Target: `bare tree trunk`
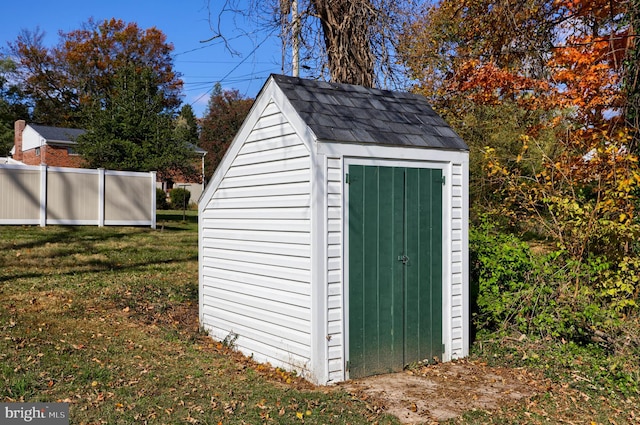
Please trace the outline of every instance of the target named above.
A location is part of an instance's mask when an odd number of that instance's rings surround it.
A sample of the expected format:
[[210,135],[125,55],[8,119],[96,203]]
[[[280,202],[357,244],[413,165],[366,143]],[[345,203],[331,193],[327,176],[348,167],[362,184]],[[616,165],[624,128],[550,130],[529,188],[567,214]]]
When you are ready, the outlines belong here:
[[[210,25],[214,35],[204,42],[220,39],[232,54],[240,54],[231,47],[231,40],[239,36],[251,38],[255,46],[259,45],[277,29],[283,42],[282,55],[282,73],[287,69],[286,62],[291,57],[292,70],[300,60],[300,68],[311,78],[329,79],[336,82],[351,83],[369,87],[378,86],[387,88],[396,87],[406,88],[402,66],[396,62],[394,54],[399,35],[429,0],[221,0],[215,2],[208,0],[209,7],[217,10],[217,19],[210,19]],[[234,37],[222,33],[222,22],[229,22],[228,16],[240,16],[258,24],[259,31],[248,30],[236,28]],[[299,53],[297,61],[293,52],[290,57],[288,51],[295,43],[298,48],[292,50]],[[299,9],[297,16],[291,11],[296,2]]]
[[[627,124],[631,131],[632,139],[630,143],[630,148],[635,154],[640,153],[640,57],[640,44],[636,37],[629,37],[624,66],[624,70],[623,89],[626,95],[625,116]],[[640,0],[628,0],[628,16],[630,27],[629,34],[637,34],[640,29]]]
[[335,82],[361,85],[368,87],[373,87],[375,79],[374,64],[375,60],[370,43],[372,23],[376,18],[376,11],[370,0],[312,0],[322,26],[331,80]]

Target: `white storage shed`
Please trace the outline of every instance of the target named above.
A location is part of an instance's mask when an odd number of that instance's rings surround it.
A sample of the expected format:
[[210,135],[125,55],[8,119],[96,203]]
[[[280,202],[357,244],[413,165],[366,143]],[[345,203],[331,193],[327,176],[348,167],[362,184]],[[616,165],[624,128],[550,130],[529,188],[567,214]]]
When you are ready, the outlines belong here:
[[469,344],[468,229],[468,147],[419,95],[272,75],[262,88],[250,112],[199,201],[199,321],[214,339],[231,341],[237,349],[256,360],[298,372],[315,383],[326,384],[364,376],[401,370],[408,363],[425,360],[445,361],[466,356]]

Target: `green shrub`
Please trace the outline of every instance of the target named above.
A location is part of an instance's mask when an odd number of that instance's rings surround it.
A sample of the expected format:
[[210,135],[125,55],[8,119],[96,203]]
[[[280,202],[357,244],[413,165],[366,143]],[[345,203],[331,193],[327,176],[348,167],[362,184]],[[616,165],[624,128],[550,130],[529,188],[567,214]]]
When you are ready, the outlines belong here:
[[175,188],[170,191],[171,207],[173,209],[178,209],[180,210],[189,205],[191,193],[187,190],[183,188]]
[[471,301],[472,299],[473,324],[480,335],[515,331],[543,338],[551,338],[561,341],[571,341],[583,345],[596,344],[625,364],[640,360],[640,329],[630,324],[640,322],[638,303],[640,260],[637,256],[628,256],[616,261],[603,256],[588,256],[580,261],[564,250],[554,250],[550,252],[534,254],[527,243],[512,234],[500,231],[486,220],[469,230]]
[[527,326],[523,307],[531,301],[531,276],[535,271],[536,265],[528,245],[513,235],[498,232],[494,227],[485,221],[477,228],[471,228],[469,234],[471,293],[473,305],[474,323],[478,328],[488,331],[494,331],[505,325],[513,324],[519,325],[521,331],[525,331]]
[[[580,259],[567,250],[548,245],[544,249],[532,251],[529,244],[511,233],[501,230],[496,223],[484,218],[469,229],[470,276],[473,323],[480,338],[489,341],[500,341],[513,332],[528,334],[530,338],[509,340],[517,341],[544,341],[549,346],[557,346],[564,350],[573,347],[574,354],[564,352],[557,354],[557,359],[566,354],[568,363],[584,364],[584,374],[591,377],[601,385],[626,394],[638,394],[638,366],[640,362],[640,256],[633,252],[623,256],[606,255],[602,253],[587,253]],[[529,362],[546,362],[529,356]],[[584,359],[585,353],[596,356],[588,360]]]
[[165,210],[169,208],[169,203],[168,205],[167,197],[165,191],[161,188],[156,188],[156,209],[163,210]]
[[474,314],[474,324],[479,331],[492,332],[513,329],[525,333],[577,341],[588,341],[596,330],[602,330],[614,324],[615,313],[589,282],[601,278],[602,274],[609,269],[609,265],[602,260],[587,262],[577,262],[563,251],[555,251],[545,254],[534,255],[528,244],[512,234],[500,231],[485,220],[479,227],[470,229],[469,240],[471,265],[470,272],[472,295],[477,302],[471,307]]

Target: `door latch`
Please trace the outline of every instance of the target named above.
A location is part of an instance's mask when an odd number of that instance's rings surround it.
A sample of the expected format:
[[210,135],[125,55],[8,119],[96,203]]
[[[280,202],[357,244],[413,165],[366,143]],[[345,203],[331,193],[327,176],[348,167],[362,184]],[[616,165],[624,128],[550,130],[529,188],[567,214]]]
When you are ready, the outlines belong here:
[[401,261],[405,266],[408,263],[409,259],[409,257],[405,255],[400,255],[402,256],[398,256],[398,261]]

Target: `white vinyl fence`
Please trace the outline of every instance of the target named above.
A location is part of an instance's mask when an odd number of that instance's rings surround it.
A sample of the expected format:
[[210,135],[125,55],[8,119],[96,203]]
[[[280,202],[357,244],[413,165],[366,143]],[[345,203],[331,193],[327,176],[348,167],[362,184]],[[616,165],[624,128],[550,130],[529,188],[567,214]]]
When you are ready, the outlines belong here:
[[147,226],[156,227],[156,205],[155,200],[156,172],[127,172],[98,169],[86,169],[0,164],[0,225],[52,225]]

